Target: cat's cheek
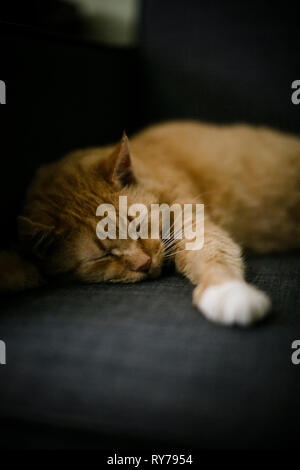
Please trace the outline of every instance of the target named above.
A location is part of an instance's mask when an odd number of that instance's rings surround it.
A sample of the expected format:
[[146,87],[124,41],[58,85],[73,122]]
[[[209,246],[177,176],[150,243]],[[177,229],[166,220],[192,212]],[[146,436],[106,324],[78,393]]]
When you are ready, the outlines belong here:
[[237,280],[233,280],[217,285],[210,286],[201,292],[200,286],[195,288],[193,296],[193,301],[197,308],[210,320],[225,325],[231,325],[235,324],[241,326],[247,326],[261,319],[267,314],[270,309],[271,303],[266,294],[245,282]]

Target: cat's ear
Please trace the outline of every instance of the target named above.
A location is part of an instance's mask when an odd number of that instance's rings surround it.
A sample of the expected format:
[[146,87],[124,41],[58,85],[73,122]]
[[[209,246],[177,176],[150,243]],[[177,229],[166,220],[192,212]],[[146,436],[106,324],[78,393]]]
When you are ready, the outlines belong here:
[[134,172],[130,152],[129,141],[127,136],[124,131],[122,138],[120,142],[115,149],[108,159],[108,177],[110,182],[116,186],[121,187],[132,184],[136,182],[136,178]]
[[39,257],[43,257],[47,252],[53,244],[57,238],[55,234],[55,227],[50,225],[45,225],[45,224],[33,221],[27,217],[23,216],[18,216],[18,229],[19,237],[20,241],[24,244],[24,247],[28,249]]

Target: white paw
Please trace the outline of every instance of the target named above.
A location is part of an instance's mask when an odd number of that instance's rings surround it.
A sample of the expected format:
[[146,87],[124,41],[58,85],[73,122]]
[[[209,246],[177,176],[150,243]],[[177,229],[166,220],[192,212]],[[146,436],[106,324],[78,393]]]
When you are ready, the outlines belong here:
[[236,280],[226,282],[222,284],[208,287],[202,294],[198,307],[205,316],[212,321],[228,325],[235,324],[246,326],[265,316],[271,305],[270,301],[266,294],[245,282]]

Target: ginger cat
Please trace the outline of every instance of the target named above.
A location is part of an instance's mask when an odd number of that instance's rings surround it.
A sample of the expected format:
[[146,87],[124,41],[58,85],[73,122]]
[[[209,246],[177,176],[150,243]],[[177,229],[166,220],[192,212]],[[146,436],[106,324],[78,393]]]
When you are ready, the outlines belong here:
[[[118,145],[77,151],[68,155],[64,159],[41,168],[29,189],[23,214],[19,219],[19,237],[23,258],[6,254],[1,255],[7,265],[5,278],[0,281],[8,289],[29,287],[53,278],[78,280],[85,282],[134,282],[159,275],[164,261],[174,262],[178,271],[188,277],[194,285],[193,303],[208,319],[224,324],[247,325],[266,314],[271,303],[265,294],[244,281],[244,270],[241,247],[261,253],[300,248],[300,138],[265,128],[242,125],[216,126],[187,121],[166,123],[150,127],[136,135],[129,143],[125,135]],[[95,229],[99,218],[95,215],[97,206],[102,203],[112,203],[117,209],[119,195],[127,195],[129,203],[142,203],[147,206],[153,203],[194,202],[205,203],[204,246],[200,251],[190,251],[179,249],[182,242],[173,240],[168,246],[160,239],[98,240]]]

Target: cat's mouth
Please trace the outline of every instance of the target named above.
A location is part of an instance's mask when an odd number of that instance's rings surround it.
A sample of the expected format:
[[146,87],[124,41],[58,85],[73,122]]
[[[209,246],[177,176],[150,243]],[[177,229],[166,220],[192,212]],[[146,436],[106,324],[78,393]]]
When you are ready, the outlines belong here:
[[131,282],[137,282],[142,281],[148,279],[154,279],[159,277],[161,273],[161,267],[159,266],[154,266],[147,272],[142,273],[144,272],[135,273],[135,275],[137,275],[136,279]]
[[129,272],[124,276],[120,278],[117,278],[111,279],[111,282],[116,283],[131,283],[140,282],[147,279],[154,279],[160,276],[161,272],[161,266],[159,265],[152,265],[148,272],[127,271]]
[[147,273],[146,277],[153,279],[159,277],[161,273],[161,266],[154,266],[150,269],[149,273]]

